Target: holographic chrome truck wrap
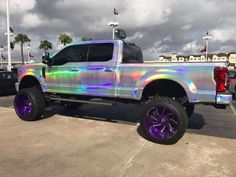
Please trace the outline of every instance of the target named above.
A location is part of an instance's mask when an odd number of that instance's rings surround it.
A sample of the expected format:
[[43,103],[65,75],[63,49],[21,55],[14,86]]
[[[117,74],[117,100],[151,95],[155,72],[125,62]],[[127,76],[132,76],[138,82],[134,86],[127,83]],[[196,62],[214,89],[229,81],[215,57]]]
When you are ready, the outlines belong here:
[[223,66],[223,64],[201,63],[151,63],[145,64],[136,64],[135,65],[129,64],[127,65],[121,64],[119,68],[120,76],[119,81],[119,86],[117,90],[121,91],[120,92],[120,96],[129,98],[140,99],[142,95],[144,87],[150,83],[156,80],[163,79],[171,80],[176,82],[181,85],[184,89],[188,97],[190,103],[205,102],[215,102],[216,92],[216,85],[213,76],[214,67],[219,65]]
[[42,69],[45,65],[41,63],[36,63],[38,64],[30,64],[24,65],[19,68],[18,69],[18,82],[16,84],[16,90],[19,91],[19,87],[21,82],[23,78],[30,77],[34,77],[40,84],[43,92],[46,92],[47,91],[46,86],[46,84],[42,74]]
[[[57,66],[49,66],[42,64],[38,64],[26,65],[18,69],[19,76],[18,83],[16,86],[18,90],[19,84],[24,77],[29,76],[35,77],[40,83],[43,92],[83,95],[103,97],[128,98],[129,99],[140,100],[142,96],[144,88],[151,82],[161,79],[171,80],[176,82],[183,87],[188,97],[189,103],[197,103],[201,102],[212,103],[229,104],[232,99],[228,96],[221,95],[216,93],[216,84],[214,78],[214,67],[226,67],[226,64],[222,63],[160,63],[156,62],[140,63],[122,63],[122,58],[123,42],[120,40],[104,40],[102,41],[95,41],[74,43],[69,46],[96,43],[113,43],[114,47],[112,59],[106,62],[72,62]],[[45,68],[45,77],[43,76],[42,69]]]

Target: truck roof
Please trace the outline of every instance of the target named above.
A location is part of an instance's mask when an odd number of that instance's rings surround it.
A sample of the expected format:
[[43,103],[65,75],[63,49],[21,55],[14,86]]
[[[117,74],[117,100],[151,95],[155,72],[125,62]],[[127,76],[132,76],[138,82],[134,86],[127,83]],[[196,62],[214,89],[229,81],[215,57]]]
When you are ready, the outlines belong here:
[[83,44],[100,43],[110,43],[116,41],[122,41],[120,40],[114,40],[110,39],[112,40],[99,40],[85,41],[79,41],[73,42],[65,46],[69,46]]
[[108,39],[110,40],[98,40],[84,41],[79,41],[73,42],[69,44],[68,44],[61,49],[53,53],[51,56],[52,58],[54,56],[64,48],[69,46],[78,45],[87,44],[102,43],[111,43],[115,41],[122,42],[122,40]]

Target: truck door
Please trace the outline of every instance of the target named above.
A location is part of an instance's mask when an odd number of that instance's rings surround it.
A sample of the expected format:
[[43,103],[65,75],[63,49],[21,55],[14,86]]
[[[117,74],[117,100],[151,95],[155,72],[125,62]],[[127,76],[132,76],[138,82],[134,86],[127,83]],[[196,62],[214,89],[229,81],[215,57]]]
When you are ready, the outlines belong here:
[[84,90],[82,91],[87,94],[85,95],[102,96],[115,96],[116,88],[116,57],[115,53],[116,49],[115,44],[111,42],[112,43],[94,43],[89,45],[88,52],[88,58],[87,65],[83,67],[81,71],[83,74],[83,76],[81,80],[81,85]]
[[48,92],[69,94],[74,94],[79,93],[80,83],[80,71],[81,63],[85,62],[87,57],[87,55],[88,45],[73,45],[65,48],[58,53],[54,56],[52,58],[52,66],[47,66],[45,69],[45,78],[47,85],[47,90]]

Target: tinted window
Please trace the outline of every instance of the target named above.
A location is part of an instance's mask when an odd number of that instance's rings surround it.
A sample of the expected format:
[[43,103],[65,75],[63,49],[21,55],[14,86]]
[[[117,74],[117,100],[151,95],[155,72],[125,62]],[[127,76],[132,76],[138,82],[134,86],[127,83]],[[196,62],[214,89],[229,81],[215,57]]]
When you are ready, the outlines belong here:
[[18,77],[19,76],[15,73],[11,73],[13,78],[17,79]]
[[8,79],[14,79],[17,77],[14,77],[13,73],[8,72],[10,73],[5,72],[7,73],[0,73],[0,79],[5,79],[3,80]]
[[73,56],[70,60],[70,62],[86,62],[87,60],[88,49],[89,45],[75,45],[74,47],[73,45],[71,52],[70,50],[70,55]]
[[104,62],[108,61],[112,59],[113,53],[114,44],[112,43],[103,43],[99,44],[91,44],[89,47],[88,62]]
[[53,65],[62,65],[69,62],[85,62],[87,59],[88,45],[73,45],[75,46],[71,46],[67,47],[61,51],[52,58],[53,62]]
[[0,73],[0,78],[2,81],[3,77],[3,73]]
[[62,50],[58,53],[52,58],[52,64],[55,65],[62,65],[68,62],[69,60],[68,56],[69,58],[70,48],[72,47],[68,47]]
[[143,58],[141,48],[137,46],[134,44],[130,44],[124,43],[123,50],[123,63],[141,63],[143,62]]
[[6,79],[13,79],[13,77],[10,73],[6,73],[5,76]]

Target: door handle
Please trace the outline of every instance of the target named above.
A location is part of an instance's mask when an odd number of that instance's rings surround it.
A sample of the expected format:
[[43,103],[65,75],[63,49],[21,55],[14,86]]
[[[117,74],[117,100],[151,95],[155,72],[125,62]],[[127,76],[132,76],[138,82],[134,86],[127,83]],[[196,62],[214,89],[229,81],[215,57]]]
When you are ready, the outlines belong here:
[[71,71],[76,72],[80,70],[76,68],[71,68]]
[[113,72],[113,70],[114,69],[110,68],[107,67],[102,70],[105,72]]

